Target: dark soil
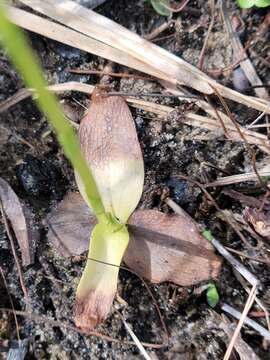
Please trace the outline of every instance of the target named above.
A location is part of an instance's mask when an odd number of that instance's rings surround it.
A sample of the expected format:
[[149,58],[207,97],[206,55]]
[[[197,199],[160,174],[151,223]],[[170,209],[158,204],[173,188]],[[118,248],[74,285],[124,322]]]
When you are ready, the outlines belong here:
[[[135,346],[106,341],[99,338],[86,336],[65,328],[63,324],[72,325],[75,290],[84,266],[84,260],[73,258],[66,260],[59,256],[47,242],[46,231],[42,224],[44,217],[63,197],[67,192],[76,190],[73,172],[45,118],[37,109],[33,101],[29,99],[17,104],[1,115],[0,140],[0,161],[1,177],[8,181],[18,195],[33,211],[40,230],[40,237],[35,250],[35,263],[24,269],[24,278],[34,313],[56,320],[58,324],[51,324],[48,320],[41,323],[19,316],[20,337],[29,340],[28,359],[129,359],[142,358]],[[189,182],[179,179],[178,175],[182,174],[200,182],[212,181],[222,175],[217,168],[231,174],[241,173],[251,168],[251,159],[245,147],[241,144],[213,136],[204,141],[198,138],[207,133],[183,124],[175,119],[160,119],[148,113],[132,109],[133,114],[144,156],[146,176],[143,196],[139,206],[143,208],[157,208],[166,212],[171,211],[164,203],[164,194],[168,194],[194,218],[211,229],[212,233],[225,245],[255,257],[259,256],[269,260],[269,243],[255,249],[256,241],[247,233],[243,232],[252,248],[248,248],[222,219],[200,190]],[[222,312],[219,305],[213,310],[208,306],[204,292],[196,291],[198,287],[181,288],[173,284],[150,285],[166,322],[170,339],[169,347],[154,351],[159,359],[222,359],[228,343],[228,339],[220,326]],[[128,303],[126,307],[116,300],[108,320],[97,330],[119,340],[129,340],[117,309],[123,313],[125,318],[141,341],[156,343],[162,342],[163,333],[153,302],[140,280],[128,272],[120,270],[119,295]],[[74,80],[92,84],[99,84],[99,77],[95,75],[79,75],[67,73],[66,68],[88,68],[102,70],[108,61],[28,32],[32,45],[40,57],[46,75],[50,83],[64,82]],[[196,66],[210,20],[210,11],[204,0],[191,1],[182,12],[174,15],[176,26],[161,34],[158,44]],[[166,20],[152,9],[149,2],[138,0],[109,0],[95,10],[143,36]],[[26,310],[17,270],[3,223],[0,222],[0,262],[16,309]],[[216,19],[205,60],[205,71],[228,66],[232,61],[232,48],[218,15]],[[241,311],[247,298],[245,291],[234,275],[230,266],[224,263],[220,277],[216,282],[221,300]],[[8,98],[23,86],[23,82],[10,64],[3,49],[0,53],[0,102]],[[269,42],[266,37],[258,41],[250,52],[250,57],[263,83],[269,82]],[[239,12],[234,1],[230,1],[230,11],[238,14],[245,24],[244,42],[252,37],[266,14],[266,10],[257,9]],[[242,262],[262,281],[259,296],[269,309],[270,303],[269,273],[267,265],[241,258]],[[82,116],[84,109],[78,104],[89,105],[89,97],[76,93],[61,95],[61,101],[67,113],[75,121]],[[162,89],[157,83],[143,80],[110,79],[116,90],[154,92]],[[243,338],[261,359],[269,359],[269,345],[254,331],[244,326],[241,333]],[[242,215],[244,207],[237,201],[222,193],[222,187],[210,191],[220,207]],[[0,339],[16,340],[16,330],[12,314],[4,313],[0,317]],[[249,124],[258,113],[230,102],[230,109],[242,125]],[[252,183],[229,187],[257,197],[264,192]],[[11,307],[5,287],[0,280],[1,307]],[[180,113],[186,105],[177,100],[168,98],[155,101],[178,107]],[[218,78],[224,84],[233,88],[231,73]],[[266,155],[254,147],[259,162],[266,161]],[[114,71],[127,70],[115,64]],[[263,319],[255,319],[266,327],[266,323]]]

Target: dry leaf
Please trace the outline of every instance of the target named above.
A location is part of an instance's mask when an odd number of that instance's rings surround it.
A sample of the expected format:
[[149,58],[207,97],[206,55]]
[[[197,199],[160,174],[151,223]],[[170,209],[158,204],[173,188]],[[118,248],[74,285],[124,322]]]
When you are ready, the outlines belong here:
[[[130,239],[128,247],[124,257],[124,262],[133,270],[141,276],[155,283],[166,281],[171,281],[183,286],[192,285],[204,280],[217,277],[219,273],[221,262],[215,254],[212,246],[199,232],[194,223],[187,218],[176,215],[167,215],[155,210],[139,210],[134,212],[129,221]],[[46,220],[49,227],[48,239],[60,252],[63,256],[78,255],[88,249],[89,235],[96,221],[79,193],[69,193],[57,208],[50,213]]]
[[155,283],[170,281],[183,286],[193,285],[207,279],[217,277],[221,264],[219,258],[215,255],[211,243],[202,236],[193,221],[184,216],[164,214],[156,210],[139,210],[134,212],[129,222],[131,235],[131,240],[124,257],[124,261],[130,268],[134,270],[140,275]]
[[79,255],[88,250],[89,244],[90,233],[97,221],[88,206],[79,193],[69,192],[54,210],[52,210],[43,223],[48,227],[48,238],[49,240],[62,256],[67,257],[74,255]]
[[36,230],[33,225],[33,217],[31,211],[24,205],[20,201],[16,194],[7,182],[0,177],[0,198],[5,212],[12,226],[12,228],[16,236],[21,252],[23,265],[26,266],[33,262],[33,252],[34,244],[37,239],[38,234]]
[[198,90],[205,93],[212,93],[212,90],[207,81],[203,78],[203,74],[196,68],[183,60],[168,52],[162,48],[151,43],[134,33],[105,17],[72,1],[66,0],[56,4],[54,0],[19,0],[24,4],[41,13],[61,23],[98,41],[108,45],[121,51],[124,57],[126,53],[140,62],[145,63],[147,67],[153,68],[157,75],[165,80],[170,79],[173,83],[178,82],[193,87]]
[[247,207],[245,210],[244,215],[248,222],[250,222],[253,226],[256,232],[267,239],[270,240],[270,212],[265,212],[250,208]]

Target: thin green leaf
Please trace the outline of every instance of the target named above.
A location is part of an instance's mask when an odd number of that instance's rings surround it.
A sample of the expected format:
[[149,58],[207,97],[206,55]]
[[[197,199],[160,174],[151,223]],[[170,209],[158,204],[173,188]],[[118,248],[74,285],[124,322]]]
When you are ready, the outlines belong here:
[[169,16],[171,15],[171,11],[165,6],[164,5],[170,6],[170,2],[167,0],[151,0],[151,3],[153,7],[157,13],[163,16]]
[[87,165],[80,151],[80,146],[77,137],[69,124],[66,120],[56,99],[53,94],[46,90],[46,83],[41,69],[31,49],[23,32],[8,20],[5,7],[3,1],[0,4],[0,25],[1,41],[6,48],[9,56],[16,67],[23,77],[24,81],[28,87],[34,89],[37,96],[36,100],[39,108],[47,117],[50,122],[54,127],[59,141],[64,149],[65,154],[72,164],[74,168],[79,174],[85,186],[86,192],[92,207],[100,221],[104,218],[104,208],[95,182],[90,170]]

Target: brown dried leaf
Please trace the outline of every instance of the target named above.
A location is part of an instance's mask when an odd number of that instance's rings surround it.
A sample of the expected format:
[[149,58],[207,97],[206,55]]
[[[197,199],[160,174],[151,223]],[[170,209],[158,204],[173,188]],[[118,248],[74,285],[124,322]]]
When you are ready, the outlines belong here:
[[[167,215],[155,210],[139,210],[134,212],[129,221],[130,241],[123,260],[130,268],[141,276],[155,283],[170,281],[183,286],[192,285],[204,280],[217,277],[219,273],[221,262],[215,254],[212,246],[200,233],[193,222],[188,217],[176,215]],[[87,205],[78,193],[69,193],[58,207],[49,214],[46,222],[49,226],[48,239],[60,252],[63,256],[78,255],[87,250],[89,246],[90,233],[96,222]]]
[[270,240],[270,212],[265,212],[259,211],[255,209],[250,208],[246,208],[244,214],[244,215],[248,222],[250,222],[253,226],[256,232],[267,239]]
[[92,214],[90,209],[79,193],[69,192],[56,208],[52,210],[43,223],[48,227],[48,237],[49,241],[59,252],[62,256],[67,257],[74,255],[79,255],[88,250],[89,246],[90,233],[97,222],[95,216]]
[[24,205],[20,201],[16,194],[7,182],[0,177],[0,198],[5,212],[11,224],[21,250],[22,260],[23,265],[26,266],[33,262],[34,247],[34,243],[37,239],[38,234],[33,224],[33,217],[31,211]]
[[170,281],[183,286],[192,285],[211,278],[216,278],[219,272],[221,263],[218,257],[214,253],[211,243],[202,236],[193,221],[184,216],[164,214],[156,210],[139,210],[134,212],[129,222],[130,226],[131,239],[127,250],[124,257],[124,261],[130,268],[134,270],[140,275],[155,283]]

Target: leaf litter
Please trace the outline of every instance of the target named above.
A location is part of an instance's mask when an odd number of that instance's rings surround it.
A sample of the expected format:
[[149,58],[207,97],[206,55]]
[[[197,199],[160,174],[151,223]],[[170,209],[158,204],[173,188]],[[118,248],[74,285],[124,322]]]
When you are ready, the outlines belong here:
[[[220,271],[221,261],[215,254],[212,245],[200,233],[199,229],[185,216],[165,214],[156,210],[136,210],[129,220],[130,241],[123,260],[126,265],[139,275],[154,283],[170,281],[183,286],[193,285],[205,280],[217,278]],[[61,203],[47,217],[45,223],[48,227],[48,240],[64,257],[80,255],[88,249],[91,231],[96,222],[95,218],[79,193],[68,193]]]
[[30,209],[21,201],[13,190],[10,186],[4,179],[0,178],[0,199],[2,203],[3,208],[10,222],[20,248],[21,254],[22,262],[24,266],[28,266],[34,262],[34,251],[36,243],[38,239],[38,232],[35,226],[34,221],[33,215]]

